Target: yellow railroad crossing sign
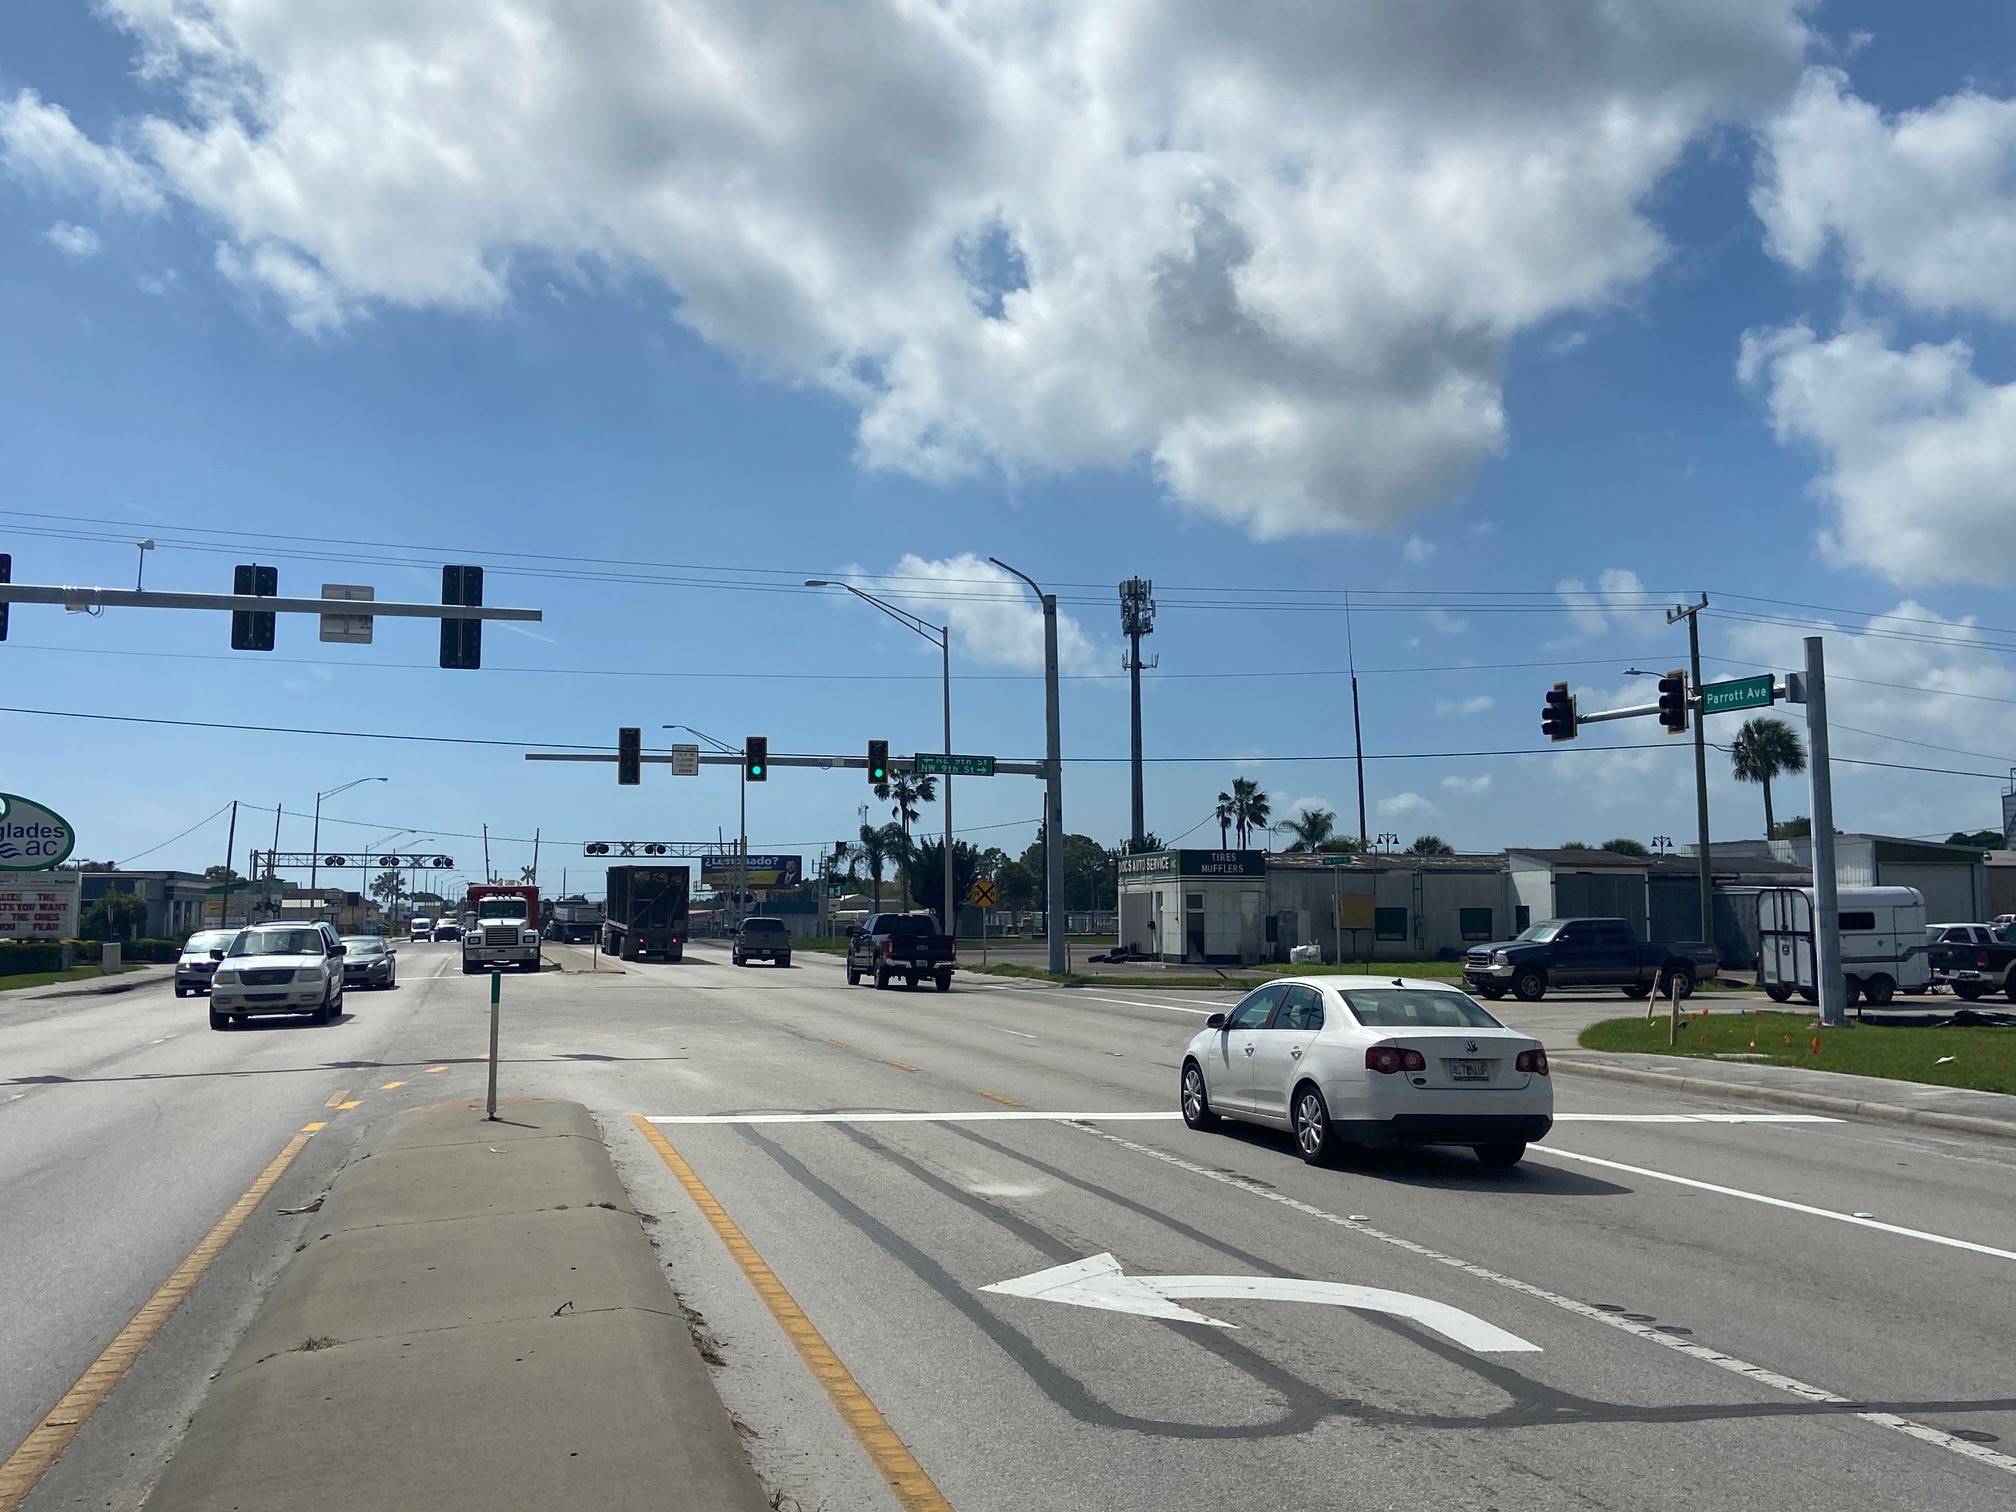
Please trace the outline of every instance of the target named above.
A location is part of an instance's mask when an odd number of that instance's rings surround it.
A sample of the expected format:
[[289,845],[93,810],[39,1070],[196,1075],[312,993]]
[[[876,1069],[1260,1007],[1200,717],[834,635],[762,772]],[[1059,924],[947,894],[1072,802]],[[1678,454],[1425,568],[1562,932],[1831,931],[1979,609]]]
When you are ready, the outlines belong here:
[[996,906],[999,900],[998,889],[993,881],[984,879],[974,882],[969,891],[969,901],[975,905],[984,908],[990,908]]

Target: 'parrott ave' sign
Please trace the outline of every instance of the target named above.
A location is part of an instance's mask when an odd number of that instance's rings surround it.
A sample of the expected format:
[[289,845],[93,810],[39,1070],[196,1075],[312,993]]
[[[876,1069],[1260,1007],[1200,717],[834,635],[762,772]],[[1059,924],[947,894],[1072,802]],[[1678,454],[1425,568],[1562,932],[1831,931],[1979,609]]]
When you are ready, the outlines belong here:
[[0,793],[0,872],[28,872],[54,869],[69,857],[75,845],[75,830],[65,819],[34,801],[14,794]]

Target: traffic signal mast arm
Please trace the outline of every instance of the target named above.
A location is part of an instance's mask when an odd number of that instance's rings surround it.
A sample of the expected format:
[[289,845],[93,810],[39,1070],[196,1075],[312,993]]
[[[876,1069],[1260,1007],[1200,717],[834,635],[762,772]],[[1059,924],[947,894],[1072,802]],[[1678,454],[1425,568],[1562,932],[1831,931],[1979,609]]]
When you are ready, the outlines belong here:
[[33,603],[88,607],[156,608],[266,613],[291,613],[321,615],[352,613],[380,617],[542,622],[543,611],[536,609],[295,597],[276,597],[106,589],[100,588],[0,583],[0,603]]
[[[772,767],[865,770],[868,764],[864,757],[831,755],[771,755],[766,762]],[[618,758],[616,753],[564,752],[560,753],[525,753],[527,761],[614,763]],[[995,771],[1002,775],[1048,776],[1045,762],[996,760]],[[740,768],[744,761],[743,752],[719,753],[702,751],[697,758],[699,763]],[[915,757],[893,757],[887,762],[890,773],[912,773],[916,768]],[[669,753],[647,753],[640,756],[642,764],[670,765],[673,759]]]

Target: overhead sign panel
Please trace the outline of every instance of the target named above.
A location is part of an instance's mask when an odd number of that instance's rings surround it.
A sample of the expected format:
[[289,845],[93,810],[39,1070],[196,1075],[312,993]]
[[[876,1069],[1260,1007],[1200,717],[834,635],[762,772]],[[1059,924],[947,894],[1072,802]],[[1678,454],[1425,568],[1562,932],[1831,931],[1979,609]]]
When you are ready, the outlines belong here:
[[671,767],[671,775],[675,777],[694,777],[699,775],[700,767],[699,755],[700,751],[698,744],[675,744],[670,747]]
[[990,755],[942,754],[919,752],[914,758],[914,772],[919,775],[937,775],[991,777],[995,775],[995,758]]
[[[369,613],[325,613],[320,618],[320,641],[336,643],[371,644],[373,637],[374,618]],[[348,602],[368,602],[375,599],[375,590],[372,586],[332,584],[324,583],[321,596],[326,600],[342,600]]]

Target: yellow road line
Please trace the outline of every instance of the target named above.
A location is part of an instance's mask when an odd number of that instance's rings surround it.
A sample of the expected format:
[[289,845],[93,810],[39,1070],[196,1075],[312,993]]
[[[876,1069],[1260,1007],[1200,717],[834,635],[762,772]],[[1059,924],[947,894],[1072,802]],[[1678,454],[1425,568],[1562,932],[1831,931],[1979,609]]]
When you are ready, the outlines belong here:
[[425,1068],[426,1074],[435,1074],[443,1072],[448,1069],[446,1065],[436,1065]]
[[310,1134],[321,1130],[326,1127],[326,1123],[322,1122],[311,1122],[303,1126],[301,1133],[306,1134]]
[[361,1105],[361,1099],[357,1100],[346,1101],[337,1105],[338,1111],[347,1111],[355,1108]]
[[343,1103],[349,1096],[347,1089],[333,1092],[325,1103],[325,1107],[332,1108],[336,1107]]
[[1021,1102],[1001,1094],[983,1089],[971,1089],[978,1095],[1006,1106],[1019,1108],[1025,1106]]
[[838,1048],[848,1048],[846,1042],[831,1038],[827,1038],[823,1041],[830,1046]]
[[381,1085],[380,1090],[392,1090],[407,1084],[404,1081],[396,1080]]
[[885,1059],[883,1063],[908,1072],[917,1072],[920,1068],[894,1059]]
[[658,1128],[641,1115],[632,1114],[632,1122],[667,1164],[760,1296],[894,1494],[905,1512],[952,1512],[951,1505],[724,1208]]
[[14,1512],[107,1396],[303,1149],[310,1138],[306,1131],[290,1140],[47,1415],[0,1467],[0,1512]]

